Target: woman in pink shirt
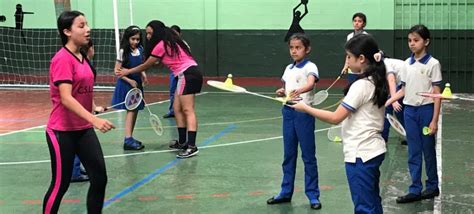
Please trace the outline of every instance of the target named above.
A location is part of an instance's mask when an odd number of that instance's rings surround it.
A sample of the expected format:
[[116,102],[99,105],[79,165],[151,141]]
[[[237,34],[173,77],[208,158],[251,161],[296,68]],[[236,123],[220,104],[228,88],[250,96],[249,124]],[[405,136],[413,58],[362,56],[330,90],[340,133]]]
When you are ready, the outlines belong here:
[[194,156],[198,153],[198,149],[196,145],[197,125],[197,121],[194,108],[195,98],[195,94],[200,92],[202,87],[203,78],[201,73],[198,69],[196,61],[193,58],[189,48],[185,42],[172,30],[164,25],[161,21],[153,20],[147,24],[146,30],[147,36],[147,41],[145,51],[146,62],[136,67],[128,69],[121,68],[115,70],[115,74],[120,77],[133,73],[144,71],[154,65],[158,62],[168,67],[178,82],[173,105],[177,127],[178,127],[179,139],[174,141],[170,144],[170,148],[177,149],[181,149],[177,156],[179,158],[186,158]]
[[88,61],[86,56],[79,51],[81,47],[88,44],[90,37],[90,29],[83,14],[78,11],[64,11],[57,20],[58,29],[63,46],[51,60],[49,77],[50,93],[53,107],[46,127],[46,136],[51,158],[52,180],[43,202],[43,213],[57,213],[62,199],[68,188],[70,183],[74,158],[77,153],[90,177],[90,185],[87,197],[87,207],[88,213],[100,213],[102,209],[107,179],[105,164],[100,144],[93,127],[104,133],[116,127],[107,120],[96,117],[90,112],[95,111],[103,111],[103,107],[95,107],[93,100],[93,90],[95,74]]

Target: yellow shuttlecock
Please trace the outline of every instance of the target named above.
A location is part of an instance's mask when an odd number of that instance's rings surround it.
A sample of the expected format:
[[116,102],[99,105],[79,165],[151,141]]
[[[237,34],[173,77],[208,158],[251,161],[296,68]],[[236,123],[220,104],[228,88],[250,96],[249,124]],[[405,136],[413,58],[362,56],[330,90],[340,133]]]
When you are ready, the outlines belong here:
[[429,135],[431,131],[431,129],[430,128],[425,126],[426,127],[423,127],[422,131],[423,135]]
[[450,88],[450,84],[448,83],[446,83],[445,86],[444,91],[443,89],[442,96],[445,97],[452,97],[452,93]]
[[341,142],[342,140],[342,138],[338,136],[334,136],[336,137],[332,140],[335,142]]
[[227,86],[229,87],[233,86],[232,76],[233,78],[232,74],[228,74],[227,77],[227,78],[224,83],[226,87]]

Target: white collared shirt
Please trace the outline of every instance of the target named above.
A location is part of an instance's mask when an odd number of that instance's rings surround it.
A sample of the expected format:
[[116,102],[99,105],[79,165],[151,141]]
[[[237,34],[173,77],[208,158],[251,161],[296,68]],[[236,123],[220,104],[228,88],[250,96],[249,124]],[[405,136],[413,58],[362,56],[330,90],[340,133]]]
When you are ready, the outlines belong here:
[[365,78],[354,82],[350,88],[341,105],[352,112],[342,123],[342,135],[343,143],[344,161],[350,163],[355,163],[357,158],[361,158],[363,162],[367,161],[386,152],[386,147],[385,142],[381,135],[383,128],[385,107],[378,107],[372,100],[373,95],[374,97],[375,86],[369,79]]
[[[306,59],[298,64],[292,63],[287,66],[282,77],[282,80],[285,84],[285,89],[286,93],[290,93],[291,91],[302,87],[307,84],[307,80],[310,75],[315,76],[317,82],[319,79],[319,75],[317,66],[312,62]],[[312,98],[315,93],[314,88],[313,90],[300,94],[302,101],[309,105],[310,105]]]
[[405,61],[399,59],[391,58],[384,58],[384,62],[386,69],[386,71],[387,75],[392,74],[395,76],[396,82],[396,86],[399,86],[401,83],[401,72],[404,68]]
[[415,93],[420,92],[432,92],[433,88],[433,85],[440,85],[442,80],[441,66],[438,60],[433,57],[429,54],[427,54],[419,60],[415,60],[412,53],[412,56],[405,60],[404,69],[401,76],[401,80],[405,87],[405,96],[403,102],[406,105],[415,106],[419,106],[433,103],[435,101],[431,98],[427,98],[420,96]]

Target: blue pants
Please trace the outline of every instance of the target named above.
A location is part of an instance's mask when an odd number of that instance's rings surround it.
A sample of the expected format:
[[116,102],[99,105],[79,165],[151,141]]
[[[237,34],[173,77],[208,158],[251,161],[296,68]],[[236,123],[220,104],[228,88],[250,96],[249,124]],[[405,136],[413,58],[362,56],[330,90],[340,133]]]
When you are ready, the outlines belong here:
[[380,171],[379,169],[384,159],[385,155],[386,154],[382,154],[374,158],[363,163],[361,158],[357,158],[355,163],[345,163],[346,173],[350,189],[352,199],[354,206],[354,213],[366,213],[379,214],[383,213],[383,210],[381,201],[379,184],[380,178]]
[[175,92],[177,87],[178,78],[174,78],[176,77],[171,73],[169,77],[169,96],[170,103],[169,106],[169,110],[168,114],[170,114],[174,115],[173,104],[175,96]]
[[318,174],[316,154],[315,137],[314,133],[315,125],[315,121],[314,117],[306,113],[298,112],[291,108],[286,106],[284,106],[282,110],[283,118],[283,132],[284,154],[284,160],[282,164],[283,174],[283,178],[281,186],[281,191],[276,198],[291,198],[294,190],[294,183],[296,170],[298,151],[298,141],[300,145],[302,153],[302,159],[304,163],[305,179],[305,193],[311,204],[318,203],[320,194],[318,183]]
[[433,190],[438,189],[438,182],[437,165],[435,145],[435,135],[422,135],[422,128],[429,125],[432,119],[434,108],[434,104],[427,104],[429,105],[417,106],[405,106],[405,128],[407,133],[408,153],[408,163],[410,175],[411,175],[412,183],[409,188],[409,192],[415,194],[420,195],[423,188],[421,180],[422,166],[423,158],[425,161],[426,172],[428,178],[426,181],[426,189]]
[[[388,114],[393,114],[394,110],[392,106],[393,105],[389,105],[385,110],[384,128],[382,132],[382,136],[386,143],[387,142],[388,142],[389,133],[391,125],[390,124],[386,118],[385,116],[388,112]],[[401,104],[402,108],[403,109],[399,112],[395,112],[395,115],[403,127],[405,127],[404,122],[404,106],[403,102],[404,96],[397,101]],[[401,86],[399,86],[398,88],[397,86],[397,91],[400,90]]]

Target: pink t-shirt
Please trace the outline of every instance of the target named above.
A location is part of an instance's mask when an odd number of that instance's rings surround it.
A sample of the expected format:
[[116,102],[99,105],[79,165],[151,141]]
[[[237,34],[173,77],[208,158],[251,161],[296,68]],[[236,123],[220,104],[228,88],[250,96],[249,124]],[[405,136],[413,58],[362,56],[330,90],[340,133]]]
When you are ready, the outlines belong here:
[[[178,45],[178,47],[180,55],[178,57],[177,55],[172,57],[166,54],[163,41],[160,41],[154,48],[152,51],[151,55],[155,57],[160,58],[162,63],[168,67],[172,72],[174,76],[177,76],[188,68],[192,66],[196,66],[197,64],[194,59],[190,56]],[[168,53],[172,53],[172,51],[170,47],[168,47]]]
[[49,80],[50,90],[50,95],[53,106],[48,122],[47,127],[54,130],[63,131],[71,131],[87,129],[92,127],[92,124],[83,119],[62,105],[60,99],[59,84],[63,83],[72,84],[72,95],[87,111],[92,112],[93,98],[94,74],[89,64],[85,59],[81,62],[74,54],[70,52],[67,48],[62,47],[51,60]]

